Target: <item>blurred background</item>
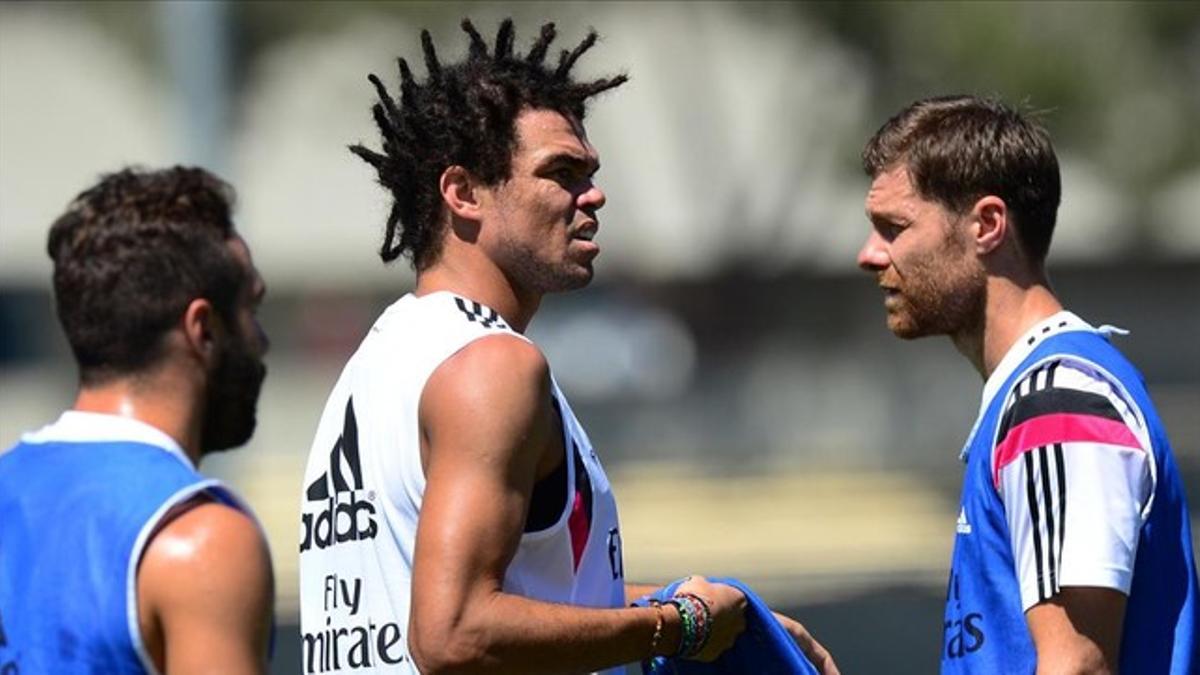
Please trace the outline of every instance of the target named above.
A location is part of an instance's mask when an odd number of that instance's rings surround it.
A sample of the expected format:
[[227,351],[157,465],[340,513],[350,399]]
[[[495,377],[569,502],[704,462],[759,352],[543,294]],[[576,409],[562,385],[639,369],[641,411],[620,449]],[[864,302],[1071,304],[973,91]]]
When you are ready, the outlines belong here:
[[688,573],[740,576],[809,626],[849,674],[934,672],[941,647],[941,612],[961,474],[958,454],[979,405],[980,378],[944,339],[899,343],[885,330],[880,296],[853,260],[867,227],[862,204],[868,182],[857,165],[861,146],[882,122],[914,98],[947,93],[991,94],[1038,112],[1055,140],[1064,174],[1064,199],[1049,268],[1066,304],[1089,320],[1132,329],[1118,344],[1142,367],[1183,466],[1194,505],[1200,500],[1200,9],[1196,3],[548,3],[0,2],[0,448],[56,417],[74,396],[74,368],[52,312],[45,231],[74,195],[121,165],[199,164],[216,170],[239,189],[237,221],[270,288],[261,316],[273,343],[255,438],[246,449],[209,459],[202,468],[231,482],[254,506],[269,532],[278,576],[279,625],[275,672],[300,672],[296,571],[301,473],[321,407],[342,365],[378,313],[414,283],[406,263],[385,267],[376,255],[390,199],[345,147],[360,140],[377,147],[367,72],[397,85],[395,56],[420,64],[419,29],[429,27],[445,61],[466,53],[458,21],[469,15],[485,34],[510,15],[525,46],[543,21],[557,21],[563,47],[595,26],[604,40],[579,63],[585,76],[628,70],[632,82],[594,102],[586,125],[605,165],[598,179],[610,199],[602,214],[597,279],[587,290],[547,299],[531,329],[609,468],[622,510],[627,577],[657,583]]

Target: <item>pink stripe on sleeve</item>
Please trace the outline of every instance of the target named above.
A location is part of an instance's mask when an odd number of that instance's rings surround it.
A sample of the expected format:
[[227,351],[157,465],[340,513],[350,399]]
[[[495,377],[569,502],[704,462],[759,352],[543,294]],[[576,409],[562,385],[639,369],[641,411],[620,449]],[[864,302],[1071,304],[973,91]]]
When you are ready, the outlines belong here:
[[1140,444],[1132,432],[1124,423],[1099,416],[1069,413],[1059,413],[1035,417],[1011,429],[994,453],[994,484],[998,487],[1001,470],[1026,452],[1038,447],[1062,443],[1093,442],[1142,449]]

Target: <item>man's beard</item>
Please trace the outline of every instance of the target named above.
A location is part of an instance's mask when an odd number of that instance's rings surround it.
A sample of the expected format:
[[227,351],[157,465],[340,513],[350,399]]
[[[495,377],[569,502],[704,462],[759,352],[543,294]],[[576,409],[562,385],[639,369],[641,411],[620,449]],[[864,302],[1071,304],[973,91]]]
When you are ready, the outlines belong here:
[[260,359],[249,352],[240,336],[231,336],[221,348],[209,380],[201,442],[202,453],[226,450],[243,445],[251,438],[256,426],[256,405],[267,369]]
[[912,339],[933,335],[955,335],[974,330],[981,324],[986,300],[986,274],[981,270],[949,265],[935,259],[921,260],[901,288],[900,306],[888,314],[888,325],[894,334],[903,339]]
[[502,269],[510,284],[520,292],[531,292],[541,295],[579,289],[588,285],[593,278],[594,272],[591,262],[583,263],[573,260],[566,253],[561,260],[546,260],[539,257],[538,253],[520,240],[506,236],[501,239],[497,247],[496,260]]

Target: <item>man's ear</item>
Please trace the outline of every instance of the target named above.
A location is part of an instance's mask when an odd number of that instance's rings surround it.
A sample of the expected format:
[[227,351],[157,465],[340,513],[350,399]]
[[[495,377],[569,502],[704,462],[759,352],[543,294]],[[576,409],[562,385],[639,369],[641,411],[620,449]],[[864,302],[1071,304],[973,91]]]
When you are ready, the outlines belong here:
[[988,195],[979,199],[975,204],[972,210],[972,220],[977,224],[974,233],[974,243],[977,254],[983,255],[993,252],[1003,244],[1008,236],[1007,208],[1004,202],[1000,197],[993,195]]
[[474,177],[464,167],[457,165],[451,165],[444,170],[439,180],[439,189],[443,200],[452,215],[459,218],[472,221],[479,221],[481,216],[478,185]]
[[182,318],[182,329],[184,342],[190,353],[194,354],[203,361],[207,363],[215,356],[217,349],[217,331],[222,329],[216,325],[219,321],[213,305],[207,298],[195,298],[188,303]]

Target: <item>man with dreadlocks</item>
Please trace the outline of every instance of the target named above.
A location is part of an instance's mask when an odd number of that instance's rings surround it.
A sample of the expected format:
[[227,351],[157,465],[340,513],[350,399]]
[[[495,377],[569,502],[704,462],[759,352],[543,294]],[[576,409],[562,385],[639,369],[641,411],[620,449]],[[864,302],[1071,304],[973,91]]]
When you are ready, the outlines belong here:
[[[416,291],[399,299],[378,319],[343,371],[328,400],[312,446],[302,494],[301,594],[304,672],[504,672],[509,673],[620,672],[619,666],[662,654],[711,661],[743,630],[746,599],[736,588],[692,577],[668,603],[628,608],[629,601],[654,589],[625,584],[616,504],[599,461],[538,348],[523,335],[545,293],[581,288],[593,277],[598,213],[606,198],[592,179],[601,164],[582,127],[587,98],[625,83],[624,75],[582,83],[572,80],[571,67],[598,39],[594,32],[550,67],[544,61],[556,29],[547,23],[526,56],[514,54],[512,21],[505,20],[491,51],[468,20],[461,25],[471,39],[466,61],[442,66],[427,31],[421,35],[429,78],[421,84],[400,58],[401,98],[396,102],[376,76],[369,77],[381,101],[372,109],[383,138],[382,154],[357,144],[350,149],[377,170],[380,183],[395,197],[380,255],[385,262],[407,254],[417,271]],[[786,620],[795,635],[804,629]]]

